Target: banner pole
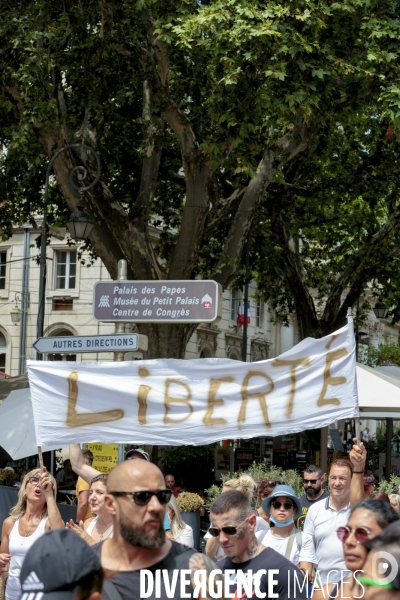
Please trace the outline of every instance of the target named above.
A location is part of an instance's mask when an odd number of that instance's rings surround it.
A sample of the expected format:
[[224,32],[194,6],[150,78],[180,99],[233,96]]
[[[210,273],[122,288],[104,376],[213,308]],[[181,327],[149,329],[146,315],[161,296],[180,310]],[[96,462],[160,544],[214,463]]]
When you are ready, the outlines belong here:
[[37,446],[38,450],[39,464],[42,471],[42,473],[44,469],[43,458],[41,446]]
[[[361,441],[360,422],[360,417],[356,417],[354,418],[355,424],[355,436],[357,441],[357,445],[359,445]],[[353,315],[352,311],[352,307],[348,307],[347,312],[347,317],[352,317]],[[356,362],[357,365],[357,360]],[[357,359],[357,355],[356,358]]]

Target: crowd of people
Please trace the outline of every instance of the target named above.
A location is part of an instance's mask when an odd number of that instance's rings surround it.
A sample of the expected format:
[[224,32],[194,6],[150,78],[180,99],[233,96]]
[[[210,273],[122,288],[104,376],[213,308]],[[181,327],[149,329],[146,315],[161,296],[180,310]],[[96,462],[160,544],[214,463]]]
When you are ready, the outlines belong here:
[[192,528],[183,521],[176,498],[178,491],[172,474],[164,476],[157,466],[151,463],[147,454],[139,449],[130,450],[123,461],[106,476],[92,467],[93,456],[76,445],[70,446],[70,463],[64,465],[64,474],[58,478],[67,484],[70,467],[81,479],[77,485],[77,520],[64,524],[56,504],[57,482],[45,469],[36,469],[25,474],[18,495],[18,501],[3,524],[0,551],[0,571],[7,575],[5,600],[126,600],[134,598],[239,598],[246,600],[252,597],[303,598],[364,598],[371,600],[400,600],[400,504],[398,494],[386,495],[374,490],[374,482],[364,475],[366,454],[362,441],[353,445],[348,458],[332,461],[327,475],[329,494],[324,488],[324,475],[319,467],[310,464],[303,473],[304,494],[299,498],[292,487],[282,481],[262,480],[257,484],[247,474],[227,481],[209,508],[210,526],[206,535],[205,553],[196,551]]

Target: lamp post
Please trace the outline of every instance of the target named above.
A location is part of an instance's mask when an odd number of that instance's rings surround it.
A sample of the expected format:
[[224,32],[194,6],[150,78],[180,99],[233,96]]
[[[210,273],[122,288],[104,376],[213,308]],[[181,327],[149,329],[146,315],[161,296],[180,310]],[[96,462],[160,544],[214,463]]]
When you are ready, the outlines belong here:
[[384,301],[380,300],[378,300],[378,301],[373,309],[374,315],[375,313],[376,318],[381,319],[385,319],[387,316],[389,310],[386,305]]
[[[94,224],[91,223],[92,227],[88,227],[89,221],[89,215],[83,211],[82,203],[84,192],[92,188],[99,180],[101,172],[100,160],[94,149],[90,146],[80,143],[74,143],[60,148],[51,158],[46,171],[45,189],[42,224],[41,229],[40,279],[39,280],[39,301],[37,325],[37,338],[42,337],[44,330],[45,300],[46,276],[46,250],[47,216],[48,196],[49,178],[54,162],[59,155],[66,150],[74,148],[86,149],[94,155],[96,161],[97,167],[95,178],[86,186],[77,185],[74,180],[75,174],[78,181],[80,182],[86,179],[88,175],[87,169],[83,166],[77,166],[72,169],[69,174],[69,180],[71,185],[74,189],[78,190],[81,197],[78,201],[78,210],[74,212],[71,216],[70,224],[73,223],[72,229],[76,231],[76,227],[84,212],[85,225],[83,232],[79,229],[78,233],[86,234],[84,238],[80,237],[73,239],[86,239],[88,236]],[[37,353],[37,361],[42,359],[41,353]]]

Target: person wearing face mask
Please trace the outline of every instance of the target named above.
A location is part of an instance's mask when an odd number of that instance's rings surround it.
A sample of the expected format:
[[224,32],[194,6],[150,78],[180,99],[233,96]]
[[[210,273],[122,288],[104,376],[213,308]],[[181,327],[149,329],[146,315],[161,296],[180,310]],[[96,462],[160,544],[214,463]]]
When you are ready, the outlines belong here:
[[292,487],[285,485],[281,485],[276,487],[271,495],[262,501],[262,505],[264,512],[270,515],[270,530],[256,533],[257,539],[265,546],[270,547],[296,565],[299,565],[299,559],[302,542],[302,532],[296,529],[295,520],[301,511],[301,505]]

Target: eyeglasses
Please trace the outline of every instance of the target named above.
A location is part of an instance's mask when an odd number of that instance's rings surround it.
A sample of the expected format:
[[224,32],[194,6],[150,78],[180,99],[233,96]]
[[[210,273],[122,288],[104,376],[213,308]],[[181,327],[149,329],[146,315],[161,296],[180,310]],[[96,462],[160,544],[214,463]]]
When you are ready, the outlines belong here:
[[358,577],[357,580],[362,584],[368,586],[374,586],[389,589],[395,589],[393,585],[390,583],[386,583],[380,582],[377,580],[370,579],[365,577]]
[[285,510],[289,510],[294,507],[293,503],[289,502],[284,502],[282,503],[278,501],[274,501],[270,503],[272,504],[272,506],[276,509],[280,509],[282,505],[283,506]]
[[152,497],[152,496],[156,496],[160,504],[166,504],[171,500],[172,490],[159,490],[157,491],[135,491],[137,492],[118,491],[110,492],[110,494],[116,497],[127,496],[132,496],[135,504],[141,506],[147,505]]
[[303,479],[303,484],[305,485],[309,484],[313,485],[315,484],[320,480],[318,479],[310,479],[312,480]]
[[29,477],[28,481],[33,485],[38,485],[40,481],[38,477],[34,476],[30,476],[32,477]]
[[340,541],[345,542],[353,531],[357,543],[364,543],[368,538],[371,532],[367,528],[363,527],[359,527],[353,530],[346,526],[337,528],[337,535]]
[[208,531],[212,537],[218,537],[221,531],[228,535],[232,536],[237,534],[238,530],[247,520],[246,518],[245,521],[244,521],[237,526],[225,526],[221,528],[213,527],[209,527]]

